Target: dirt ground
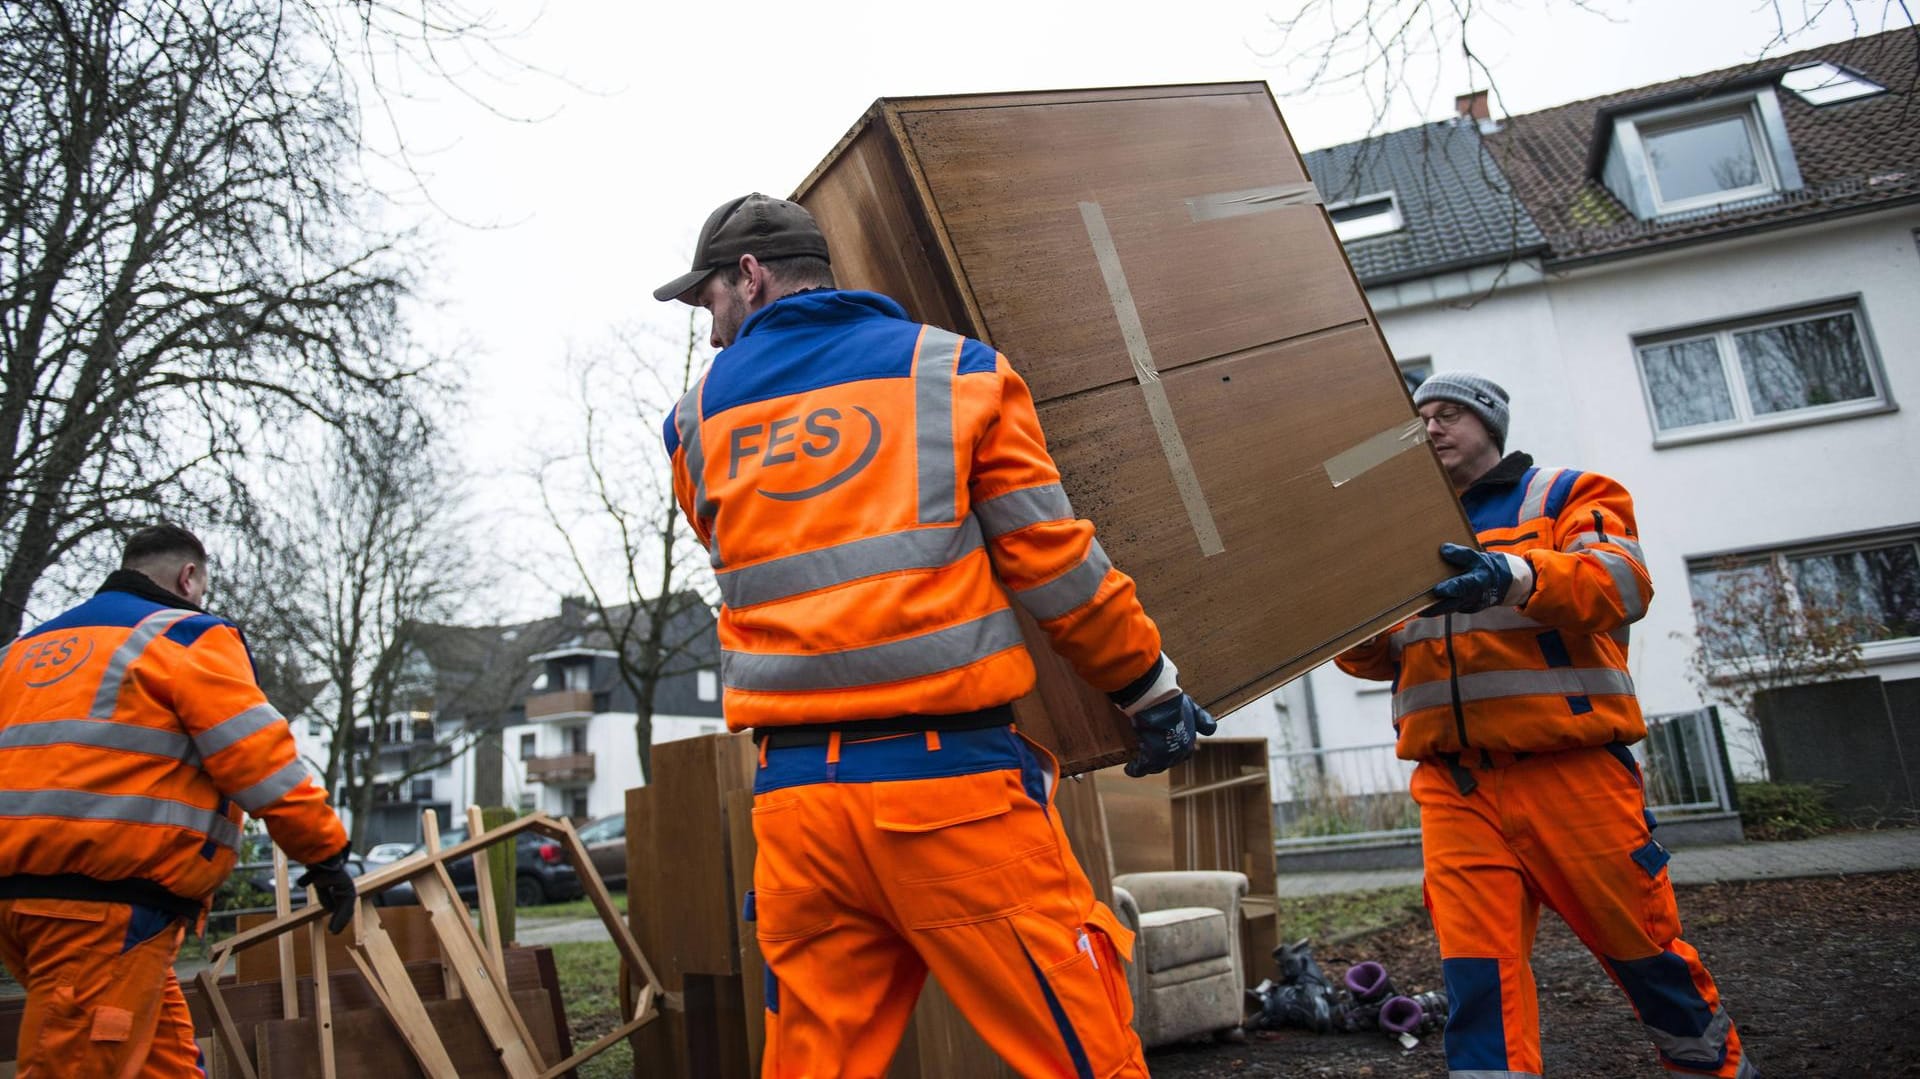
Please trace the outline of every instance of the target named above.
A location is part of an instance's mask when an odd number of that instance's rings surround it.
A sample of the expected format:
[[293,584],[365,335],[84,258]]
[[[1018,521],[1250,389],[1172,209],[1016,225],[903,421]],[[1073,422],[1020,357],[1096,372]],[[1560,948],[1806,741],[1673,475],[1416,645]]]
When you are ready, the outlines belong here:
[[[1920,1075],[1920,1023],[1915,1020],[1915,994],[1920,991],[1920,872],[1868,876],[1736,883],[1678,889],[1684,938],[1697,947],[1714,975],[1754,1059],[1767,1079],[1838,1079]],[[1664,1074],[1623,997],[1558,917],[1543,915],[1533,960],[1541,998],[1545,1074],[1556,1079],[1606,1079]],[[1166,1079],[1230,1077],[1368,1077],[1372,1079],[1440,1079],[1447,1075],[1438,1032],[1408,1053],[1377,1035],[1317,1035],[1290,1031],[1251,1033],[1245,1045],[1208,1044],[1172,1047],[1149,1054],[1152,1073]],[[1422,990],[1441,986],[1438,950],[1424,917],[1314,951],[1329,976],[1337,979],[1351,963],[1370,958],[1387,964],[1398,988]]]

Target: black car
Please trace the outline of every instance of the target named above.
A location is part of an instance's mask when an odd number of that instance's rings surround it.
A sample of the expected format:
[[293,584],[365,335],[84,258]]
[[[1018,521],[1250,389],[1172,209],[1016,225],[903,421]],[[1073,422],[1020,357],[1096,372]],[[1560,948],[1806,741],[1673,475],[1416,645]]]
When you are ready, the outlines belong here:
[[[514,893],[516,906],[529,906],[581,897],[585,891],[578,874],[557,842],[531,831],[516,834],[516,858],[514,880]],[[473,899],[478,895],[471,858],[459,858],[447,864],[449,874],[462,898]],[[442,832],[442,847],[464,842],[468,838],[467,828],[459,827]],[[499,857],[501,848],[497,845],[489,849],[489,857]]]
[[[274,902],[274,885],[273,864],[270,858],[271,847],[249,852],[257,860],[237,864],[233,874],[221,888],[221,893],[231,893],[242,883],[253,892],[249,903],[231,905],[247,905],[272,906]],[[410,883],[403,881],[375,894],[373,901],[375,906],[417,905],[418,901]],[[358,854],[349,853],[346,864],[347,872],[356,879],[370,870]],[[305,890],[295,886],[289,900],[292,908],[302,908],[307,901]],[[301,864],[289,862],[289,881],[296,881],[305,870]],[[216,898],[216,907],[223,906]]]

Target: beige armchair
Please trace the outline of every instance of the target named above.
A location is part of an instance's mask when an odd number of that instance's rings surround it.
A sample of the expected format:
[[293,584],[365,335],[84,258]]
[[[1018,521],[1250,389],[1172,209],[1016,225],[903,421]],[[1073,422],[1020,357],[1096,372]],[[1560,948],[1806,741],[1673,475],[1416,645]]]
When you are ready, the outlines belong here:
[[1239,872],[1176,871],[1124,874],[1114,877],[1114,907],[1121,920],[1138,935],[1129,975],[1136,1010],[1135,1025],[1144,1045],[1149,1048],[1196,1036],[1237,1030],[1242,1022],[1243,959],[1239,954],[1240,901],[1248,893],[1248,879]]

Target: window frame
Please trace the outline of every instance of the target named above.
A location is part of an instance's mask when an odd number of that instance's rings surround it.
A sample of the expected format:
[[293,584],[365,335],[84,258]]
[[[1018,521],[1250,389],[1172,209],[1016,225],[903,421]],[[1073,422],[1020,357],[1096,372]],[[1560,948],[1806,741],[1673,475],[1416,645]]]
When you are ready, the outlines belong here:
[[[1334,229],[1336,240],[1343,245],[1358,243],[1402,232],[1406,227],[1406,220],[1400,208],[1396,190],[1390,189],[1384,191],[1372,192],[1349,199],[1327,204],[1325,208],[1328,222]],[[1341,223],[1334,218],[1335,212],[1379,201],[1385,201],[1387,205],[1386,213],[1355,219],[1359,221],[1370,221],[1374,216],[1384,217],[1389,223],[1387,227],[1353,236],[1341,235]]]
[[[1859,532],[1828,536],[1781,544],[1686,557],[1689,599],[1696,605],[1700,598],[1693,588],[1694,573],[1716,569],[1718,563],[1731,562],[1734,568],[1774,563],[1782,573],[1790,601],[1797,613],[1802,607],[1799,583],[1792,573],[1791,561],[1827,555],[1850,554],[1905,544],[1920,546],[1920,521]],[[1860,641],[1862,660],[1868,665],[1898,662],[1920,657],[1920,635]],[[1727,666],[1740,656],[1716,661],[1716,666]]]
[[[1656,449],[1898,411],[1861,296],[1855,295],[1691,326],[1631,334],[1629,349]],[[1756,413],[1733,336],[1845,313],[1854,320],[1873,396],[1768,413]],[[1649,349],[1701,340],[1713,340],[1735,414],[1732,419],[1665,429],[1661,427],[1643,351]]]
[[[1661,217],[1778,194],[1782,187],[1755,100],[1749,99],[1738,103],[1652,119],[1636,118],[1634,122],[1656,215]],[[1664,133],[1705,126],[1730,117],[1739,118],[1747,136],[1748,145],[1762,178],[1755,184],[1672,200],[1663,197],[1658,171],[1651,156],[1647,139]]]

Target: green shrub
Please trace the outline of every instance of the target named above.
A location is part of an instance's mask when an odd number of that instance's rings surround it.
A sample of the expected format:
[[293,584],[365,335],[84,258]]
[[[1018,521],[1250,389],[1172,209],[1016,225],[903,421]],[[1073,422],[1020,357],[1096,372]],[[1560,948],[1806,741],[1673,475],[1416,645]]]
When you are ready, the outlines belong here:
[[1822,784],[1754,782],[1738,784],[1741,818],[1746,837],[1751,840],[1783,840],[1805,838],[1833,831],[1841,824],[1831,802],[1831,786]]

